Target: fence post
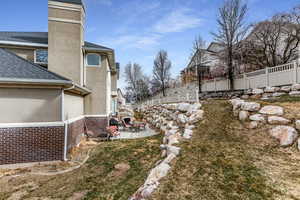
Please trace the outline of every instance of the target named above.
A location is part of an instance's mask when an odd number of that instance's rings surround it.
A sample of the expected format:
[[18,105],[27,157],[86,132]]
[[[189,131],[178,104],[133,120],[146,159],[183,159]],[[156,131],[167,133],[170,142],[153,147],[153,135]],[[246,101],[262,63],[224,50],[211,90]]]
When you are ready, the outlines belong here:
[[298,71],[298,68],[297,70],[298,66],[297,67],[298,62],[296,60],[293,64],[294,68],[293,66],[293,70],[291,70],[292,75],[293,79],[293,84],[296,84],[297,82],[297,80],[298,76],[297,78],[298,74],[297,75]]
[[270,86],[269,83],[270,85],[269,80],[269,67],[266,67],[265,71],[266,69],[266,87]]
[[248,89],[247,86],[247,80],[246,73],[243,74],[244,84],[244,89]]
[[217,88],[216,85],[216,78],[214,78],[214,87],[216,89],[214,89],[216,93]]
[[199,90],[196,90],[196,102],[199,103]]

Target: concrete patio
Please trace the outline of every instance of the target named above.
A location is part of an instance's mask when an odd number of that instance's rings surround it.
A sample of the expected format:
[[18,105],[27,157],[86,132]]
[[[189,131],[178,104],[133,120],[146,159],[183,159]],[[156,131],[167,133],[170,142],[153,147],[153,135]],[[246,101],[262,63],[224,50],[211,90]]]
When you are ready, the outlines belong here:
[[153,136],[159,134],[159,133],[150,128],[149,125],[146,125],[146,126],[145,130],[144,130],[137,132],[124,131],[120,131],[120,135],[116,137],[111,138],[112,140],[125,139],[131,139],[144,138]]

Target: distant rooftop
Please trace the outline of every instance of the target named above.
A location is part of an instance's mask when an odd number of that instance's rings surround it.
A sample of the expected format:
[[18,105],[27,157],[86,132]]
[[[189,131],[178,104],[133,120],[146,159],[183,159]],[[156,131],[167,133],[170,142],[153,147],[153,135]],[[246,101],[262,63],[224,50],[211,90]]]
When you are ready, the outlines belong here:
[[[48,45],[48,32],[1,32],[0,30],[0,44],[4,42],[13,42],[35,44]],[[84,47],[88,49],[99,50],[108,51],[112,51],[112,49],[110,48],[86,41]]]

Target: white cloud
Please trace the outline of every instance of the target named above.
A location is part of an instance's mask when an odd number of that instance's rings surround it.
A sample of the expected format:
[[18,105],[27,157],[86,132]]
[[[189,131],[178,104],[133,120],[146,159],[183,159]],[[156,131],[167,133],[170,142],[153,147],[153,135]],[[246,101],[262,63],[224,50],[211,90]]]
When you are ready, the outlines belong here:
[[181,8],[171,12],[171,13],[162,18],[162,19],[155,24],[153,28],[155,32],[160,33],[183,32],[182,31],[200,26],[202,21],[199,17],[194,16],[191,14],[191,10],[186,8]]
[[112,46],[114,46],[120,48],[126,49],[130,48],[147,49],[151,48],[159,44],[159,39],[160,41],[161,36],[156,34],[151,34],[147,35],[122,35],[116,38],[103,41],[103,42],[108,43]]
[[88,2],[91,1],[89,2],[99,3],[107,6],[111,6],[112,4],[112,0],[86,0],[84,1]]

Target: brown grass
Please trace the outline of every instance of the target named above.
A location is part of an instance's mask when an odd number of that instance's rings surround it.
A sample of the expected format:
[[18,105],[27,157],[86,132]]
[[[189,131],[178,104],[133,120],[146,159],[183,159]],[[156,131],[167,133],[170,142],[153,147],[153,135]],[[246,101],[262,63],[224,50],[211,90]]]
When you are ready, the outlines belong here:
[[[294,170],[300,167],[300,158],[293,148],[287,149],[281,149],[277,146],[277,142],[269,136],[266,129],[262,129],[251,131],[244,129],[242,125],[233,117],[230,106],[224,101],[211,101],[204,106],[205,112],[205,120],[199,124],[197,130],[194,134],[193,139],[189,142],[185,143],[181,146],[183,150],[168,178],[163,181],[161,187],[152,198],[154,200],[199,200],[203,199],[207,200],[242,199],[299,199],[299,194],[295,192],[298,188],[300,184],[300,171]],[[293,179],[290,177],[293,173]],[[281,172],[277,174],[274,172]]]
[[[86,199],[117,200],[121,199],[126,200],[142,185],[149,171],[160,158],[160,151],[159,146],[162,140],[161,136],[157,136],[146,139],[106,142],[96,147],[87,163],[80,169],[65,174],[54,176],[23,175],[15,177],[11,176],[6,176],[0,179],[0,199],[6,199],[10,197],[15,193],[22,195],[20,199],[31,199],[35,198],[42,199],[64,199],[73,198]],[[128,169],[115,169],[116,164],[126,164],[131,167]]]

